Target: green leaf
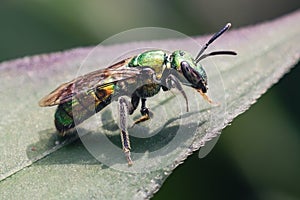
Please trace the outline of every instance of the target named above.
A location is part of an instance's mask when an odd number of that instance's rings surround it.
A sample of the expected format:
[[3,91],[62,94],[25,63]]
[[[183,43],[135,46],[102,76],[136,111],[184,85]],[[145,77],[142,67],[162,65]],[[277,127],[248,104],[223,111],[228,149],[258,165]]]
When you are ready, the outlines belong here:
[[[113,134],[118,132],[113,122],[108,120],[107,116],[112,116],[113,111],[109,110],[104,111],[99,114],[104,125],[100,132],[113,132],[106,137],[102,134],[96,134],[97,130],[91,130],[88,134],[81,137],[84,144],[74,136],[64,140],[57,136],[53,123],[53,115],[55,108],[39,108],[38,103],[39,99],[62,83],[72,79],[81,71],[80,64],[88,55],[93,48],[80,48],[69,51],[23,58],[13,61],[5,62],[0,65],[0,113],[2,117],[0,123],[0,194],[3,199],[30,198],[39,199],[43,198],[54,199],[70,198],[125,199],[138,199],[149,198],[157,191],[173,169],[185,160],[187,156],[204,145],[208,141],[217,136],[237,115],[241,114],[298,62],[300,54],[300,29],[297,25],[300,19],[299,11],[276,20],[258,25],[230,31],[215,42],[210,49],[228,49],[238,51],[238,57],[216,57],[203,60],[203,65],[218,68],[220,75],[207,67],[210,87],[209,95],[221,105],[217,106],[211,106],[204,102],[200,96],[191,90],[187,89],[188,97],[192,97],[189,113],[183,112],[180,118],[174,116],[173,112],[178,111],[174,107],[184,109],[185,105],[181,96],[167,93],[152,99],[150,106],[155,114],[165,107],[168,118],[162,120],[164,124],[162,131],[160,124],[155,123],[158,118],[154,116],[153,122],[146,124],[150,130],[157,130],[158,134],[146,139],[132,137],[133,152],[141,152],[132,158],[135,162],[132,168],[128,168],[121,150],[116,154],[111,154],[109,149],[101,154],[106,161],[113,161],[112,165],[102,164],[88,152],[85,147],[87,141],[96,146],[106,145],[103,141],[107,138],[119,146],[119,138]],[[171,40],[131,43],[99,47],[97,56],[91,57],[87,64],[94,67],[105,66],[115,55],[115,51],[144,46],[160,46],[173,50],[185,44],[186,40],[182,39]],[[179,130],[187,131],[191,127],[197,127],[197,132],[191,132],[180,138],[179,142],[174,139]],[[209,38],[208,36],[195,38],[201,45]],[[163,149],[163,153],[156,156],[150,155],[158,149]],[[194,46],[185,45],[185,49],[195,53]],[[150,166],[155,170],[142,171]],[[207,153],[205,149],[200,151],[203,155]],[[175,141],[175,146],[168,145]]]

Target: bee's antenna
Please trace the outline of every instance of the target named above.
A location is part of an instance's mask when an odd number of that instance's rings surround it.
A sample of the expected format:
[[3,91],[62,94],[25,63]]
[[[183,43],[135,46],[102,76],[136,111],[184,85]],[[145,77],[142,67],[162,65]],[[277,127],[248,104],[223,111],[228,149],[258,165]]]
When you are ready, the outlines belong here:
[[[202,57],[200,57],[210,44],[214,41],[225,32],[231,27],[231,23],[227,23],[224,28],[223,28],[218,32],[213,35],[210,39],[201,49],[197,55],[195,59],[196,63],[197,63],[201,60],[200,58]],[[208,53],[207,56],[204,57],[210,56],[209,55]],[[203,60],[203,57],[202,58]]]
[[213,51],[215,52],[211,52],[207,54],[203,54],[197,59],[196,63],[197,63],[201,60],[205,58],[210,56],[221,55],[237,55],[237,53],[233,51]]

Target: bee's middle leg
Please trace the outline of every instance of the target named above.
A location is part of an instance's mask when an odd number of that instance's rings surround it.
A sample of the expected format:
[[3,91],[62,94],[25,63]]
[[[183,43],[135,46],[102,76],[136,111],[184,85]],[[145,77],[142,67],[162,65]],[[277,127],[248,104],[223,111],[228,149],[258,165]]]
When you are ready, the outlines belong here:
[[134,122],[133,127],[136,124],[138,124],[142,122],[146,121],[150,119],[150,112],[148,108],[146,106],[146,98],[142,98],[141,101],[142,103],[140,112],[142,116]]

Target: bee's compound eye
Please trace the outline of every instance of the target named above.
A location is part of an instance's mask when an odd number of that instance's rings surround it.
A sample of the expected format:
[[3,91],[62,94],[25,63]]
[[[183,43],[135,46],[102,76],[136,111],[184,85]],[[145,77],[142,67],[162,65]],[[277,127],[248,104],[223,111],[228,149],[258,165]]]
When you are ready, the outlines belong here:
[[187,63],[189,62],[183,61],[180,63],[182,69],[188,72],[190,72],[190,65]]

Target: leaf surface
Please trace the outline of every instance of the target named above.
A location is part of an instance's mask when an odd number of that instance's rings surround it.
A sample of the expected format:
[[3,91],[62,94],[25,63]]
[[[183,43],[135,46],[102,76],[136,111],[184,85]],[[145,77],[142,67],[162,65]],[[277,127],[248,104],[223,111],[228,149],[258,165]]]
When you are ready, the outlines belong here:
[[[90,154],[81,142],[72,137],[62,141],[57,135],[53,123],[54,107],[44,108],[37,107],[39,99],[62,83],[73,79],[79,70],[82,62],[88,55],[93,48],[80,48],[64,52],[22,58],[0,64],[0,112],[2,117],[0,123],[0,196],[5,199],[25,198],[42,199],[40,198],[57,199],[67,198],[136,199],[149,198],[157,191],[173,169],[181,163],[194,151],[203,146],[208,141],[218,136],[224,128],[237,116],[246,110],[264,93],[299,61],[300,53],[300,27],[296,25],[300,19],[300,11],[291,14],[275,20],[257,25],[230,31],[212,45],[210,49],[228,49],[238,51],[238,57],[216,57],[203,60],[203,66],[213,66],[217,71],[211,70],[207,67],[210,87],[209,94],[221,105],[212,106],[205,103],[199,95],[187,90],[189,97],[197,100],[195,104],[190,104],[190,113],[183,112],[180,118],[172,117],[175,103],[183,108],[185,104],[181,105],[180,100],[184,101],[180,95],[169,94],[165,93],[152,101],[151,106],[154,113],[158,112],[162,107],[167,111],[164,128],[160,130],[161,126],[150,122],[149,128],[157,130],[158,134],[147,139],[132,138],[133,151],[141,153],[132,157],[137,161],[129,171],[120,149],[120,156],[110,155],[109,149],[102,154],[106,160],[113,160],[112,166],[101,163]],[[129,43],[98,47],[96,52],[86,64],[94,67],[105,66],[114,55],[114,51],[152,45],[166,47],[171,51],[181,47],[185,42],[184,38],[171,40]],[[100,140],[99,147],[106,136],[92,133],[84,136],[85,141]],[[196,127],[197,131],[192,131],[176,140],[176,133],[191,127]],[[205,43],[209,36],[193,38],[201,44]],[[118,145],[119,138],[112,134],[109,139]],[[112,114],[108,112],[104,112],[99,115],[104,119]],[[115,134],[119,131],[112,126],[106,129]],[[185,46],[186,50],[196,52],[193,46]],[[150,156],[158,149],[162,149],[159,155]],[[156,170],[140,171],[149,166]]]

